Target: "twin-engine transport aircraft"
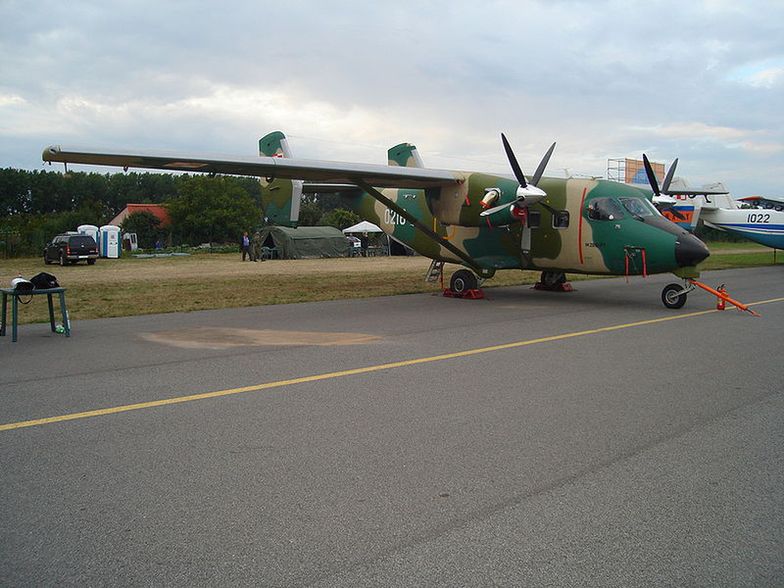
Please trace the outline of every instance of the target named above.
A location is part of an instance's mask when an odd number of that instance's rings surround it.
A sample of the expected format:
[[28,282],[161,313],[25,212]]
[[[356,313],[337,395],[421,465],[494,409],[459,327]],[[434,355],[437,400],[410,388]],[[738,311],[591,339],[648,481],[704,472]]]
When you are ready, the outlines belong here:
[[[435,261],[428,275],[436,274],[447,261],[465,266],[451,277],[450,288],[458,294],[473,289],[500,269],[541,270],[541,285],[558,290],[566,280],[565,273],[616,275],[640,275],[671,272],[684,279],[697,277],[695,266],[710,255],[706,246],[693,235],[664,218],[652,203],[650,191],[606,180],[542,177],[555,145],[551,146],[532,176],[526,178],[504,134],[501,138],[515,178],[492,174],[424,168],[414,146],[404,143],[390,150],[390,166],[291,158],[286,137],[277,131],[260,140],[261,157],[229,159],[147,152],[123,153],[52,146],[43,151],[43,161],[255,176],[263,179],[264,214],[272,223],[296,225],[301,191],[340,193],[349,207],[419,253]],[[671,283],[661,294],[667,307],[678,308],[685,304],[686,289]]]

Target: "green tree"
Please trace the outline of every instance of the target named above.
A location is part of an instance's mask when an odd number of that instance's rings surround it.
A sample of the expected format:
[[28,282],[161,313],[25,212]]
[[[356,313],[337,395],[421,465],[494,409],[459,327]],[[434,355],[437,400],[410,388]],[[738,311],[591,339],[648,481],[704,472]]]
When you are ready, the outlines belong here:
[[148,211],[139,211],[128,215],[122,223],[121,227],[123,232],[136,233],[138,244],[140,248],[148,249],[153,247],[160,234],[160,219],[152,213]]
[[230,178],[222,177],[195,176],[181,178],[178,187],[178,195],[167,203],[172,223],[174,237],[180,243],[196,244],[206,242],[237,242],[243,232],[261,224],[261,209],[244,189]]
[[320,225],[333,226],[342,230],[360,222],[361,218],[357,214],[352,211],[340,208],[336,208],[328,212],[322,216],[319,222]]
[[317,226],[323,214],[322,209],[315,203],[304,200],[301,204],[300,208],[299,221],[299,226]]

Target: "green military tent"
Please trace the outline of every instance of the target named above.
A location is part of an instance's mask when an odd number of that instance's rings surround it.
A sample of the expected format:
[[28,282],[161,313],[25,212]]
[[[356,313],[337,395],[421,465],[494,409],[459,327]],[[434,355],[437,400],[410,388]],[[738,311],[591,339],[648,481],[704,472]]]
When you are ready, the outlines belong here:
[[329,226],[309,226],[296,228],[277,226],[268,226],[263,228],[261,232],[262,246],[271,249],[276,253],[275,257],[282,259],[293,259],[339,257],[347,257],[350,243],[339,229]]

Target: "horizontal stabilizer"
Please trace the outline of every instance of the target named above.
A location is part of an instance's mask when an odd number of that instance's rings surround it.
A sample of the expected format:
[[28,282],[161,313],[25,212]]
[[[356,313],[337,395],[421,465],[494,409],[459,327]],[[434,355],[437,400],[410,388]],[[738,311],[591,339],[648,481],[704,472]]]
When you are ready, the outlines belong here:
[[661,193],[669,196],[674,195],[696,196],[699,195],[716,195],[729,194],[729,191],[720,183],[715,183],[710,185],[706,185],[699,188],[695,188],[689,185],[687,180],[681,177],[676,177],[669,182],[665,182]]

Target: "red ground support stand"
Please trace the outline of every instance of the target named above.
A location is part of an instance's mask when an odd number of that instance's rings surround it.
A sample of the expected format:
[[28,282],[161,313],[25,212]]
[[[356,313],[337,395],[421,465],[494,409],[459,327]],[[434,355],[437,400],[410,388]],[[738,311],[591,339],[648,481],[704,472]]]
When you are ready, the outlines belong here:
[[469,289],[464,292],[460,293],[455,292],[448,288],[443,289],[443,296],[448,297],[456,298],[479,299],[484,299],[484,294],[483,290],[479,289]]
[[536,290],[556,292],[570,292],[574,291],[574,289],[570,282],[565,282],[556,286],[550,287],[546,286],[540,282],[536,282],[532,288]]

